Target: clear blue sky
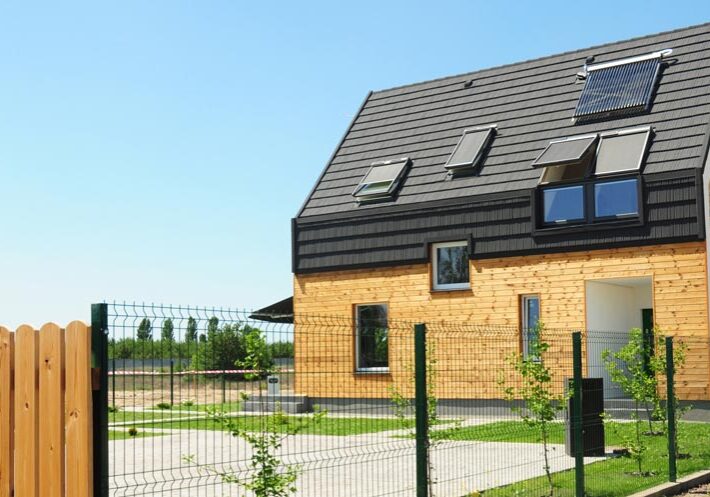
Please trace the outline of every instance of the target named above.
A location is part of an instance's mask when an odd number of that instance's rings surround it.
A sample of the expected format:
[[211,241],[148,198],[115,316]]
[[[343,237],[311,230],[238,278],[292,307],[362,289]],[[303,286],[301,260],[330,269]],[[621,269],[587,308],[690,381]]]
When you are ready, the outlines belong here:
[[0,323],[8,325],[89,318],[89,303],[106,299],[255,308],[291,295],[290,218],[294,216],[367,91],[439,77],[709,21],[710,7],[706,1],[567,2],[415,1],[380,1],[346,2],[133,1],[70,3],[2,2],[0,12]]

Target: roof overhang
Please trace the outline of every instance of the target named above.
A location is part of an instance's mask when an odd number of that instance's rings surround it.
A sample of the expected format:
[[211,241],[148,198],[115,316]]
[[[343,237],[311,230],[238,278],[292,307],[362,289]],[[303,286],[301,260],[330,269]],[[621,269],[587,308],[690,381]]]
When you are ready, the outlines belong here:
[[254,311],[249,317],[251,319],[268,322],[277,323],[287,323],[291,324],[294,322],[293,297],[289,297],[280,301],[258,310]]

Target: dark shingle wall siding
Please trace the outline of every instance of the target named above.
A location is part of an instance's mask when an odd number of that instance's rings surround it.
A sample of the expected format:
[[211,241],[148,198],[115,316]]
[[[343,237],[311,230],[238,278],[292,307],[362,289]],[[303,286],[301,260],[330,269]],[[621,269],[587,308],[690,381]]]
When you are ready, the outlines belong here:
[[295,237],[295,272],[310,272],[353,267],[403,264],[428,260],[426,242],[474,238],[474,258],[501,257],[516,253],[529,253],[559,250],[577,250],[626,244],[643,244],[697,238],[699,231],[698,210],[696,200],[696,174],[687,176],[669,178],[647,177],[644,192],[646,207],[644,226],[539,236],[532,236],[531,196],[529,191],[520,192],[519,196],[505,199],[476,201],[472,200],[457,206],[425,208],[378,216],[317,222],[298,221]]

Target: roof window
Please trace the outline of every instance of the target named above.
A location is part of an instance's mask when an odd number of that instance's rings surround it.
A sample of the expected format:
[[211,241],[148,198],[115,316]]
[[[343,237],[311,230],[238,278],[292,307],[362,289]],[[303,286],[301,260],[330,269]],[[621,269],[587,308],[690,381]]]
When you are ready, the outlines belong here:
[[453,174],[465,171],[469,171],[476,167],[480,161],[486,149],[490,143],[495,133],[495,125],[489,125],[491,126],[479,127],[465,130],[462,136],[444,167]]
[[595,175],[601,175],[636,171],[640,170],[643,161],[651,131],[650,127],[642,127],[633,129],[601,134],[597,154],[595,170]]
[[543,184],[582,179],[586,176],[598,138],[597,134],[593,134],[551,141],[545,149],[532,164],[535,168],[544,168],[539,183]]
[[368,171],[355,190],[352,195],[361,203],[391,199],[394,195],[411,163],[409,158],[404,157],[399,159],[387,161],[381,161],[372,163]]
[[648,110],[660,71],[662,57],[669,56],[672,50],[668,49],[641,56],[586,66],[582,74],[585,79],[585,84],[575,110],[574,118],[579,122],[619,115],[624,115]]

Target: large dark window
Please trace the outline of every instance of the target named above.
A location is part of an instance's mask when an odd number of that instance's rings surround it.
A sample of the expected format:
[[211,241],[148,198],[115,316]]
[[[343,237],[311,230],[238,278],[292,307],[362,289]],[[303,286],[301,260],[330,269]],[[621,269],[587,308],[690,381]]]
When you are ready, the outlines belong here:
[[638,191],[638,179],[634,178],[624,180],[599,183],[594,184],[594,195],[595,217],[600,218],[633,216],[637,216],[639,212]]
[[545,224],[556,223],[564,223],[581,220],[585,219],[584,198],[584,187],[580,185],[552,188],[547,188],[543,190],[543,219]]
[[358,371],[388,371],[388,330],[387,305],[383,304],[356,305],[356,367]]

